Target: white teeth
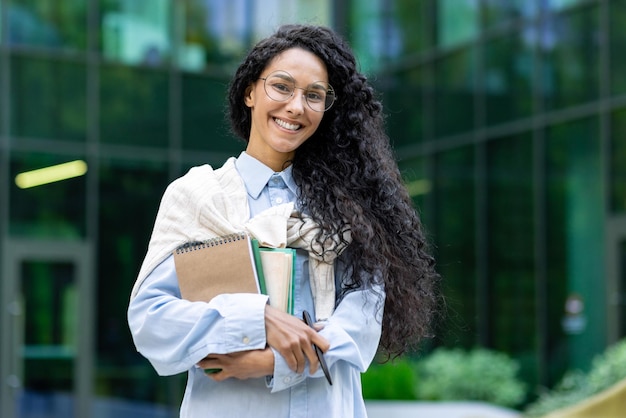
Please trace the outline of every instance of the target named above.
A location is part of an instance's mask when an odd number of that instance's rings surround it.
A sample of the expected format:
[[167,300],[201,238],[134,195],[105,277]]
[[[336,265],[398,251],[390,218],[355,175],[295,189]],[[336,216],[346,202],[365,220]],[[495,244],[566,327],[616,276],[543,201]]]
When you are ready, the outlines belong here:
[[280,126],[286,129],[293,130],[293,131],[298,130],[301,126],[302,125],[294,124],[290,124],[284,121],[277,118],[274,118],[275,122]]

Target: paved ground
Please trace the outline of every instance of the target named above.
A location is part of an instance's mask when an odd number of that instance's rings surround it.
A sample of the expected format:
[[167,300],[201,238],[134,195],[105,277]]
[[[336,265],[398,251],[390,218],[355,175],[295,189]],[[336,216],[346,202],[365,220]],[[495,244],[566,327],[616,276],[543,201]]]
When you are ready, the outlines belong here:
[[516,411],[475,402],[413,402],[377,401],[366,401],[366,407],[368,411],[369,418],[521,418],[521,413]]

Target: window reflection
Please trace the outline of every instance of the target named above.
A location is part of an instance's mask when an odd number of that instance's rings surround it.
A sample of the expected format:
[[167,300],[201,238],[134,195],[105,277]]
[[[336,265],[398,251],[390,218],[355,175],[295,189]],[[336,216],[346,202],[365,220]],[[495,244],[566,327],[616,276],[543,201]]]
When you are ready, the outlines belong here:
[[134,281],[138,266],[144,256],[161,195],[168,183],[167,163],[101,158],[98,176],[99,181],[100,205],[98,223],[101,234],[98,246],[98,282],[97,293],[99,300],[107,302],[96,305],[98,330],[96,344],[96,394],[105,398],[122,398],[174,405],[183,396],[179,392],[185,375],[181,374],[167,379],[155,379],[151,365],[133,349],[131,337],[127,330],[125,311],[119,307],[127,305],[128,294],[120,289],[129,289]]
[[489,295],[498,295],[490,299],[489,324],[489,341],[494,349],[508,352],[524,360],[522,376],[529,382],[536,382],[537,353],[536,348],[536,291],[534,241],[534,231],[532,151],[532,141],[528,134],[498,139],[489,143],[487,151],[487,195],[488,267]]
[[494,25],[502,22],[506,20],[530,17],[536,16],[538,10],[538,5],[536,0],[510,0],[506,1],[498,0],[483,0],[483,6],[485,18],[487,25]]
[[247,46],[251,37],[252,18],[250,14],[251,6],[249,0],[230,0],[226,2],[211,0],[186,0],[182,3],[184,17],[183,22],[184,26],[182,30],[184,37],[181,41],[178,63],[182,69],[193,71],[203,70],[208,64],[235,61],[243,52]]
[[475,252],[466,250],[476,246],[475,233],[475,185],[474,146],[466,146],[439,154],[435,160],[435,181],[434,194],[437,217],[434,224],[430,224],[429,233],[435,238],[436,258],[448,261],[438,266],[439,273],[445,278],[444,285],[449,314],[446,318],[447,325],[441,327],[447,329],[463,328],[467,332],[461,333],[448,333],[442,336],[443,341],[454,346],[469,348],[474,346],[478,334],[477,321],[480,317],[480,310],[477,304],[485,301],[478,299]]
[[182,39],[177,39],[177,65],[184,70],[198,72],[214,66],[235,67],[246,52],[251,43],[270,34],[280,24],[297,22],[329,25],[331,20],[331,4],[329,0],[264,0],[263,3],[252,0],[184,0],[179,3],[181,9],[179,9]]
[[488,42],[485,48],[485,71],[482,83],[485,97],[486,120],[489,125],[508,121],[517,118],[527,117],[532,110],[532,85],[534,65],[534,59],[532,50],[518,33]]
[[8,43],[10,44],[57,48],[71,48],[84,49],[86,45],[88,32],[86,28],[87,18],[87,1],[49,1],[27,0],[14,0],[8,3],[7,13],[8,23]]
[[[583,293],[587,307],[593,306],[599,298],[591,289],[597,287],[598,274],[602,265],[603,219],[600,159],[599,122],[597,118],[589,118],[552,126],[546,130],[545,156],[546,160],[546,235],[545,256],[547,275],[545,283],[546,297],[549,302],[545,304],[546,314],[548,361],[545,367],[550,381],[555,382],[569,365],[576,362],[573,357],[583,358],[581,344],[566,344],[568,338],[562,325],[563,309],[568,291],[574,283],[574,288]],[[588,332],[582,337],[591,341],[599,341]]]
[[10,82],[11,88],[11,132],[17,137],[44,138],[62,140],[85,141],[87,129],[87,107],[86,66],[82,63],[60,60],[56,58],[46,58],[23,56],[14,56],[11,62]]
[[386,80],[385,84],[381,89],[388,103],[388,108],[393,116],[388,121],[389,135],[395,147],[411,146],[424,141],[424,125],[427,121],[427,114],[430,110],[430,106],[423,106],[423,96],[425,87],[424,74],[427,70],[424,68],[419,71],[415,69],[398,73]]
[[433,93],[435,133],[438,137],[461,132],[472,129],[474,120],[474,112],[475,86],[476,48],[466,48],[443,58],[435,64],[433,85],[435,89]]
[[551,10],[556,11],[562,10],[570,6],[580,3],[585,0],[542,0],[540,2],[543,8]]
[[245,143],[233,135],[224,115],[227,99],[227,91],[228,80],[211,78],[197,74],[186,74],[182,76],[181,88],[182,124],[182,146],[186,150],[222,152],[226,155],[236,155],[245,148]]
[[613,114],[611,120],[611,130],[610,185],[611,208],[614,213],[626,213],[626,109],[621,109]]
[[609,33],[610,42],[608,42],[609,51],[610,81],[611,89],[613,94],[622,94],[626,92],[626,77],[624,77],[626,70],[626,54],[623,53],[626,49],[626,36],[624,36],[624,23],[626,20],[626,2],[614,2],[608,4],[610,12]]
[[552,16],[544,22],[539,46],[541,51],[542,65],[542,81],[541,88],[546,109],[553,109],[580,104],[596,98],[599,92],[599,72],[598,68],[599,58],[599,15],[597,6],[577,10],[561,16]]
[[102,107],[100,117],[100,137],[102,143],[135,145],[164,148],[168,146],[170,121],[168,116],[170,96],[168,72],[156,69],[111,65],[101,67],[100,88],[100,95]]
[[479,27],[479,13],[478,0],[441,0],[437,2],[437,15],[438,45],[442,47],[449,47],[471,40],[476,37]]
[[134,65],[140,64],[154,66],[168,62],[171,54],[170,18],[171,14],[170,6],[171,2],[167,0],[152,0],[148,1],[128,0],[118,0],[114,1],[101,1],[101,46],[103,56],[108,59]]

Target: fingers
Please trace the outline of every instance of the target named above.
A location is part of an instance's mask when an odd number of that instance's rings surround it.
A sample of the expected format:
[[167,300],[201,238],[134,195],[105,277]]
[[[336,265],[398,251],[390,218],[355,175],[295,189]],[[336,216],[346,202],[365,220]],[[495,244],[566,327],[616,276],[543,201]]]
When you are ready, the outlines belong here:
[[298,373],[303,373],[306,366],[306,361],[308,360],[311,374],[315,373],[320,365],[313,344],[315,344],[325,353],[330,347],[330,343],[322,336],[316,330],[323,328],[323,324],[316,324],[315,329],[310,327],[298,318],[291,315],[287,314],[268,305],[266,308],[266,332],[268,345],[275,349],[284,359],[290,369]]
[[208,376],[217,381],[221,381],[230,378],[234,378],[242,380],[252,378],[256,378],[271,375],[274,368],[274,357],[272,352],[267,348],[263,350],[254,350],[224,354],[211,354],[196,364],[203,369]]

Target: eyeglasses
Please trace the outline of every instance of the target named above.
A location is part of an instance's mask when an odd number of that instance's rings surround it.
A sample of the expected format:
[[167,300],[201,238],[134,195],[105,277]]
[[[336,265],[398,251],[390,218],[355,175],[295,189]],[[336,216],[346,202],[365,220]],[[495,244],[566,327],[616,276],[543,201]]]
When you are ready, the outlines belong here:
[[305,99],[309,107],[316,112],[323,112],[329,110],[333,104],[336,98],[334,90],[327,82],[319,81],[312,83],[305,88],[296,87],[294,78],[285,71],[279,70],[269,74],[268,76],[259,78],[264,81],[264,89],[268,97],[274,101],[283,102],[288,100],[294,95],[295,89],[303,90]]

